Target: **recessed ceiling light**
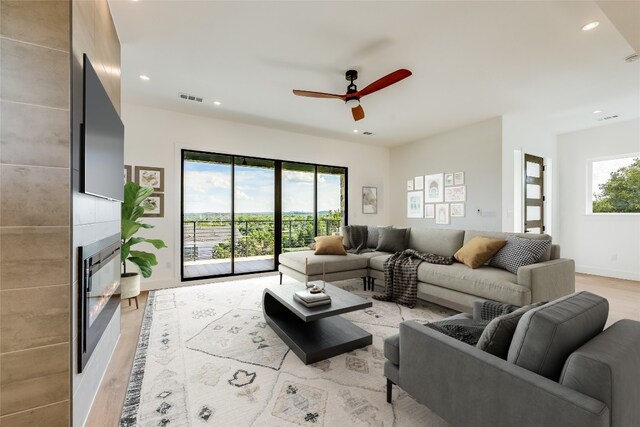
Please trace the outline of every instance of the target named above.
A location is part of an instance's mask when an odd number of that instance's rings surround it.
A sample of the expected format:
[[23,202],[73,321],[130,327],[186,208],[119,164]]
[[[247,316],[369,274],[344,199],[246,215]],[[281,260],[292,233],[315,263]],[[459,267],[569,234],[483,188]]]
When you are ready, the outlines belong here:
[[582,31],[588,31],[596,28],[600,23],[599,21],[594,21],[586,24],[582,27]]
[[358,133],[359,132],[358,129],[354,129],[353,132],[354,133]]
[[149,81],[150,79],[150,77],[146,75],[143,74],[139,76],[140,79],[145,81]]
[[591,113],[596,114],[598,114],[602,112],[601,110],[595,110]]
[[220,106],[221,104],[221,102],[219,101],[214,101],[213,104],[217,106]]

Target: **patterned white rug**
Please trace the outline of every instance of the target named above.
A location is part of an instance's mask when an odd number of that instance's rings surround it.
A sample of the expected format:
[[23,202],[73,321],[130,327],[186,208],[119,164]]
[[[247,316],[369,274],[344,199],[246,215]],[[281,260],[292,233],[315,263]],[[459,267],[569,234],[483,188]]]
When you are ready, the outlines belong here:
[[[333,284],[373,301],[373,308],[342,315],[373,335],[373,345],[306,366],[297,358],[264,321],[261,302],[263,287],[278,284],[278,276],[274,275],[150,292],[121,421],[121,426],[292,426],[296,425],[335,426],[447,426],[443,420],[395,386],[393,404],[386,403],[386,382],[383,372],[383,339],[398,332],[398,324],[404,320],[434,321],[455,313],[439,306],[422,302],[412,310],[394,303],[371,300],[372,292],[363,292],[361,280],[340,281]],[[285,284],[294,282],[285,278]]]

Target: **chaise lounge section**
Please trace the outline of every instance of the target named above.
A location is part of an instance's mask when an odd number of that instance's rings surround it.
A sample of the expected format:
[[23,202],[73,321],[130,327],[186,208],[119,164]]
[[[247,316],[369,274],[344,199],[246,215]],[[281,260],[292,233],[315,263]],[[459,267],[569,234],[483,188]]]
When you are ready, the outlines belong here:
[[[560,258],[560,247],[552,244],[537,263],[520,267],[515,274],[505,270],[487,265],[472,269],[461,263],[450,265],[439,265],[423,262],[418,269],[418,298],[470,313],[476,300],[490,300],[520,306],[543,301],[549,301],[573,293],[575,289],[575,265],[573,260]],[[322,279],[324,267],[326,281],[344,280],[363,277],[384,282],[384,263],[393,254],[389,252],[375,251],[361,254],[333,255],[315,255],[312,250],[281,254],[279,258],[279,272],[301,281]],[[550,235],[430,228],[406,229],[409,234],[408,247],[424,253],[431,253],[444,256],[452,256],[465,244],[477,236],[504,239],[511,235],[527,239],[551,239]],[[369,243],[368,247],[375,250],[376,241]],[[305,275],[305,261],[308,261],[308,271]],[[377,235],[377,229],[369,233]]]

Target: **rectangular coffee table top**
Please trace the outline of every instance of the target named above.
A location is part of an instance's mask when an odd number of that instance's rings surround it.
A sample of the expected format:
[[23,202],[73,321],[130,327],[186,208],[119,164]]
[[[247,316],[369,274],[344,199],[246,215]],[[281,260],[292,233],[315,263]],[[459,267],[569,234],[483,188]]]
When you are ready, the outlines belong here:
[[[293,299],[295,292],[306,289],[305,283],[296,283],[294,284],[274,285],[266,288],[264,292],[267,292],[288,308],[293,313],[302,320],[306,322],[314,321],[323,318],[372,307],[372,302],[350,292],[341,289],[326,282],[325,293],[331,297],[331,304],[314,307],[306,307]],[[322,281],[309,282],[309,283],[322,285]]]

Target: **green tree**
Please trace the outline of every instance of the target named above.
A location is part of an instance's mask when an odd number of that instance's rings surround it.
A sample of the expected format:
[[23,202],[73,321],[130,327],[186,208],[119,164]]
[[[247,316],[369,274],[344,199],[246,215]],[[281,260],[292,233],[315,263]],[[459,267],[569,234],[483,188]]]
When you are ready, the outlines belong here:
[[622,167],[611,173],[608,181],[599,185],[600,194],[594,194],[593,209],[593,213],[635,213],[640,212],[640,158],[636,158],[631,165]]

